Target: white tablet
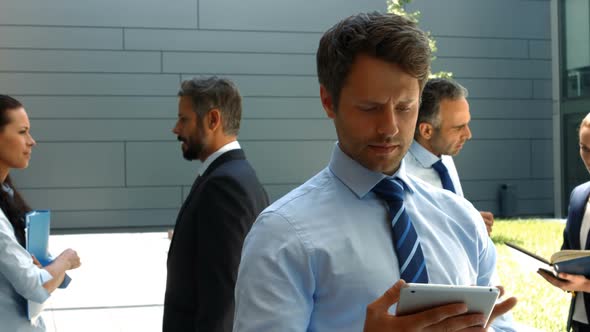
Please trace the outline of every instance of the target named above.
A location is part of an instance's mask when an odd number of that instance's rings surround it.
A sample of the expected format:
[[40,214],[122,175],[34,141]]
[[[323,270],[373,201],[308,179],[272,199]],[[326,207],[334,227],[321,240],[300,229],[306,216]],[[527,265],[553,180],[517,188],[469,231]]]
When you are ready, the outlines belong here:
[[432,284],[416,284],[410,283],[400,291],[400,298],[397,305],[396,315],[406,315],[428,310],[443,305],[455,303],[465,303],[468,309],[468,313],[480,313],[484,315],[486,324],[494,307],[500,291],[495,287],[467,286],[446,285]]

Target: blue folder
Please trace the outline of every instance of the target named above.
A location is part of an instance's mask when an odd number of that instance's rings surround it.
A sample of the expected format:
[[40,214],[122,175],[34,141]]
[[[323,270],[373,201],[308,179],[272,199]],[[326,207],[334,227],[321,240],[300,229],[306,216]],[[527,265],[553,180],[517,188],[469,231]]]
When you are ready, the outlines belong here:
[[[25,217],[26,227],[26,250],[40,262],[42,266],[46,266],[54,260],[49,253],[48,246],[50,231],[50,210],[36,210],[27,213]],[[30,301],[27,301],[27,313],[30,320],[35,321],[43,309],[43,304]],[[66,288],[71,280],[69,276],[66,274],[59,288]]]

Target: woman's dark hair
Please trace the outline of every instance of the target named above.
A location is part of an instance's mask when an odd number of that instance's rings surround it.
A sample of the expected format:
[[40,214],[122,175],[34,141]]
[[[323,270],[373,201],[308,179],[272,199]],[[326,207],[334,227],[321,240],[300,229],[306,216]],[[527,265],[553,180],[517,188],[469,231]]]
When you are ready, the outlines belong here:
[[[0,207],[13,227],[18,242],[24,247],[25,245],[25,228],[24,217],[31,209],[13,185],[9,175],[3,182],[4,186],[9,188],[13,191],[13,195],[7,192],[4,188],[0,188]],[[0,132],[2,132],[7,124],[9,124],[11,120],[8,114],[8,112],[24,107],[19,101],[9,96],[4,95],[0,95]]]

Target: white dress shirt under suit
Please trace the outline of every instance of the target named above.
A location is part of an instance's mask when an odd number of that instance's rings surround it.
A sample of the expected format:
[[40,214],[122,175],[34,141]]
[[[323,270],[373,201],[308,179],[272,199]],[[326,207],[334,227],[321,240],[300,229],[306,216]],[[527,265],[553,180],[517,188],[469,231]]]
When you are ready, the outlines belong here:
[[442,160],[442,162],[446,167],[456,192],[459,196],[464,197],[464,195],[457,170],[452,157],[447,155],[442,155],[440,158],[429,151],[417,142],[413,140],[413,142],[404,158],[407,172],[438,188],[443,188],[443,186],[439,174],[433,169],[432,165],[439,160]]

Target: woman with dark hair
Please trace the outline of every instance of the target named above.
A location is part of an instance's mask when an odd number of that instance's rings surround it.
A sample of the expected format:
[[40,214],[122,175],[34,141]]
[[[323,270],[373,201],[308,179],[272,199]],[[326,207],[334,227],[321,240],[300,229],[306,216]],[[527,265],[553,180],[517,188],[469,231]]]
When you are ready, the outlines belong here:
[[27,319],[27,300],[39,303],[45,302],[49,296],[63,281],[66,271],[80,266],[80,261],[76,251],[68,249],[61,253],[52,263],[44,267],[25,250],[25,232],[24,217],[27,212],[31,210],[24,200],[12,184],[9,175],[9,170],[14,168],[21,169],[28,166],[32,148],[36,143],[30,134],[30,126],[28,117],[22,104],[14,98],[4,95],[0,95],[0,327],[1,331],[15,331],[19,332],[40,331],[46,331],[42,317],[32,322]]

